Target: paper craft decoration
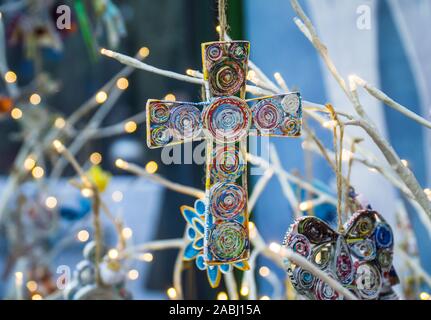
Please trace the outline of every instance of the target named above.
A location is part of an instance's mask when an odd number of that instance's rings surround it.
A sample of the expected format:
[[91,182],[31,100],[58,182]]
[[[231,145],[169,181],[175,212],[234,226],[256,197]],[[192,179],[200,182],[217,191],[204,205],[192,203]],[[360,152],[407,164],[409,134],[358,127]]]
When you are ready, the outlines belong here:
[[[344,226],[345,231],[341,234],[329,227],[324,221],[312,216],[302,217],[292,224],[284,239],[283,245],[304,257],[328,274],[354,293],[359,299],[370,300],[378,299],[380,300],[397,298],[391,287],[399,282],[398,278],[392,265],[393,255],[393,234],[391,228],[379,213],[372,210],[360,210],[354,214]],[[314,276],[309,272],[285,259],[285,264],[288,275],[294,287],[298,293],[311,299],[322,300],[340,300],[344,298],[332,289],[329,285]]]
[[[127,273],[118,260],[112,260],[104,259],[99,265],[101,283],[99,286],[96,281],[96,266],[95,262],[96,256],[96,243],[93,241],[86,244],[83,251],[84,257],[77,265],[73,273],[73,276],[70,282],[66,283],[66,287],[63,293],[65,300],[128,300],[132,298],[131,294],[125,287]],[[107,248],[103,247],[102,253],[106,254]]]
[[248,259],[250,246],[248,224],[247,191],[247,166],[246,159],[248,135],[291,137],[300,137],[302,116],[301,99],[299,93],[290,93],[245,100],[247,67],[250,45],[245,41],[233,41],[231,42],[212,42],[202,44],[203,74],[208,85],[206,89],[209,100],[200,103],[148,100],[146,108],[147,116],[147,143],[150,148],[158,148],[186,142],[203,137],[207,143],[205,219],[204,244],[204,260],[207,265],[234,263]]
[[234,267],[240,270],[248,270],[249,266],[247,261],[241,261],[228,264],[212,265],[208,265],[205,263],[204,252],[205,214],[205,203],[201,200],[196,200],[194,207],[184,206],[181,207],[181,212],[187,223],[187,234],[189,241],[184,251],[183,260],[188,261],[194,260],[198,269],[207,271],[208,280],[212,288],[218,287],[222,273],[230,272]]

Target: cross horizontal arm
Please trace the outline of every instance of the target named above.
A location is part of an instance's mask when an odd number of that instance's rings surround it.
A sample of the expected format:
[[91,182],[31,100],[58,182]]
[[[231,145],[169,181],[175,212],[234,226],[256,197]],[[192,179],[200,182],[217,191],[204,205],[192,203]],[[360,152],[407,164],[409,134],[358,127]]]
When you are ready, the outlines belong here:
[[201,135],[202,127],[202,109],[207,103],[173,102],[174,101],[155,100],[151,99],[147,101],[146,109],[147,123],[147,144],[149,148],[158,148],[178,144],[187,141],[191,141]]
[[295,92],[292,93],[276,95],[247,100],[249,107],[252,111],[252,124],[249,135],[284,137],[298,137],[301,135],[302,117],[302,108],[301,97],[299,93]]

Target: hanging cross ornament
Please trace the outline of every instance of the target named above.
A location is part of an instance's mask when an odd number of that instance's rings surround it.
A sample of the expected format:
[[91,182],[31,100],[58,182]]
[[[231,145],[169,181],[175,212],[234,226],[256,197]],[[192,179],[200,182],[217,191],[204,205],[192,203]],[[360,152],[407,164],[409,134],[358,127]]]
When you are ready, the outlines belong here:
[[156,100],[149,99],[146,106],[147,116],[147,143],[150,148],[157,148],[187,142],[203,136],[206,141],[206,197],[204,241],[204,257],[206,265],[214,265],[232,263],[248,259],[250,246],[248,224],[247,189],[247,167],[246,163],[247,147],[247,139],[249,135],[265,136],[300,137],[302,116],[301,99],[299,93],[290,93],[245,100],[247,70],[250,45],[248,41],[219,41],[219,42],[202,43],[203,71],[208,101],[197,103]]

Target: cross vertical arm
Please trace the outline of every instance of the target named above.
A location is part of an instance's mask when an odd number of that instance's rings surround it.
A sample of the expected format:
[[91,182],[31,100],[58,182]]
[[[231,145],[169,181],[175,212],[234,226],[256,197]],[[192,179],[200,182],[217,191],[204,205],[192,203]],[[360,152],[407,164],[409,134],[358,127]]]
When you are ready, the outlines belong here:
[[202,44],[203,75],[208,84],[210,104],[206,106],[203,112],[203,126],[207,139],[207,157],[206,190],[207,197],[206,212],[206,223],[204,245],[204,255],[206,263],[210,265],[240,262],[249,258],[250,245],[248,223],[247,190],[247,166],[246,162],[247,140],[247,133],[251,126],[251,112],[244,99],[245,95],[248,61],[250,46],[248,41],[220,41]]

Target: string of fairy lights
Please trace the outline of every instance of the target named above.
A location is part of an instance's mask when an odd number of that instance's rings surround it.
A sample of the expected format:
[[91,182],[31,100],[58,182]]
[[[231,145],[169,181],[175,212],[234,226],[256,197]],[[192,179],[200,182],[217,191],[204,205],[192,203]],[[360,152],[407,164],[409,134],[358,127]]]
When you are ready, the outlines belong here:
[[[23,168],[36,180],[42,179],[45,175],[45,169],[39,164],[35,155],[31,154],[24,159]],[[307,211],[328,200],[321,196],[316,199],[300,202],[298,208],[302,211]],[[38,292],[38,283],[31,279],[25,283],[25,287],[31,294],[31,300],[40,300],[44,297]],[[15,272],[15,285],[18,298],[23,298],[24,278],[23,272]],[[123,129],[125,134],[131,134],[137,131],[139,126],[137,122],[133,120],[124,121]],[[82,243],[88,242],[91,237],[89,229],[82,228],[76,232],[76,240]],[[60,202],[54,195],[48,195],[43,202],[48,209],[55,210]],[[104,159],[102,153],[95,151],[89,155],[88,159],[92,165],[100,165]],[[94,96],[95,102],[100,105],[104,104],[109,98],[108,91],[100,90]],[[130,83],[126,77],[120,77],[114,81],[116,86],[121,91],[128,90]],[[18,80],[17,74],[10,69],[4,75],[4,81],[8,84],[16,84]],[[38,92],[29,94],[28,101],[33,107],[41,104],[43,98]],[[11,118],[18,121],[23,117],[23,109],[15,105],[10,111]],[[260,277],[268,279],[274,276],[268,266],[262,266],[257,270]],[[158,163],[152,159],[145,166],[146,173],[155,174],[158,170]],[[55,128],[62,130],[68,127],[67,120],[62,117],[57,117],[54,122]],[[147,263],[153,262],[155,256],[150,252],[144,252],[139,255],[138,260]],[[124,196],[123,191],[115,190],[110,195],[114,203],[122,203]],[[121,235],[126,241],[133,238],[133,229],[127,226],[121,230]],[[289,90],[280,72],[276,72],[274,78],[282,89]],[[116,248],[110,248],[107,254],[111,260],[120,259],[120,251]],[[128,279],[132,281],[139,279],[140,275],[138,269],[130,269],[127,274]],[[178,294],[174,286],[166,289],[166,294],[169,299],[178,299]],[[254,70],[250,70],[247,75],[247,79],[258,85],[259,80]],[[249,295],[250,289],[247,284],[242,284],[239,293],[244,298]],[[349,161],[353,155],[350,150],[342,149],[342,161]],[[331,129],[338,124],[333,120],[329,120],[320,124],[327,129]],[[127,167],[127,162],[122,159],[115,159],[115,166],[123,169]],[[216,294],[217,300],[226,300],[230,297],[225,291],[221,291]],[[150,54],[150,48],[143,47],[139,51],[140,57],[145,58]],[[195,77],[201,76],[201,72],[191,69],[186,69],[185,74]],[[83,187],[80,193],[85,197],[93,196],[91,189]],[[268,247],[275,252],[280,251],[280,244],[273,242]],[[253,222],[250,222],[250,238],[256,237],[256,231]],[[418,297],[423,300],[431,300],[430,293],[422,292]],[[165,95],[164,100],[176,101],[176,97],[172,92]],[[431,189],[427,188],[423,190],[431,202]],[[304,141],[301,147],[305,150],[309,148],[309,141]],[[409,162],[403,158],[402,162],[404,166],[409,167]],[[266,294],[259,298],[265,300],[271,299]],[[373,172],[378,172],[373,168],[368,169]]]

